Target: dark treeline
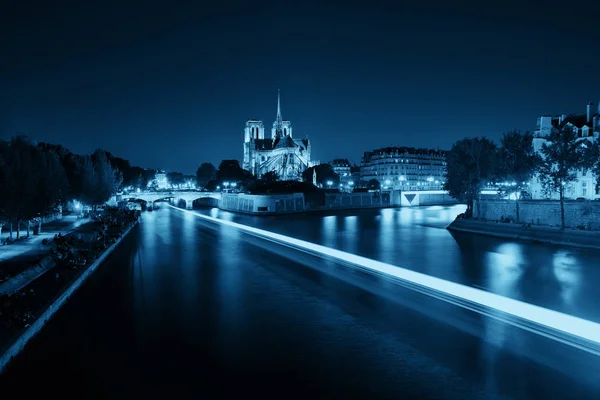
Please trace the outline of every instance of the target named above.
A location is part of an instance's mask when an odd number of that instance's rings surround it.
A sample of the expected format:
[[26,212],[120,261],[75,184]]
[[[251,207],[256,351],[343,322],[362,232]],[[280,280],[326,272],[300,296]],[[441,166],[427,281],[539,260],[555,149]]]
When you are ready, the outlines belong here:
[[500,194],[514,193],[516,200],[530,195],[529,186],[533,178],[538,178],[544,193],[549,198],[556,194],[560,202],[562,227],[564,228],[564,203],[566,186],[577,180],[578,172],[592,171],[597,180],[597,187],[600,187],[600,142],[593,136],[582,137],[577,134],[567,120],[554,128],[549,136],[545,136],[540,151],[536,152],[533,145],[534,138],[531,133],[509,132],[503,135],[499,146],[485,137],[467,138],[455,142],[446,157],[447,165],[445,188],[451,196],[467,204],[466,216],[471,217],[475,214],[474,203],[479,200],[482,189],[489,188],[497,189]]
[[[24,136],[17,136],[9,141],[0,141],[0,217],[0,232],[5,225],[9,227],[11,240],[14,226],[19,227],[26,223],[28,235],[31,223],[36,221],[38,229],[44,217],[61,212],[62,207],[70,201],[76,200],[86,205],[93,207],[103,204],[124,184],[144,185],[151,178],[144,169],[130,165],[129,161],[116,157],[102,150],[96,150],[92,155],[81,155],[72,153],[63,146],[33,141]],[[17,240],[20,234],[17,228]]]

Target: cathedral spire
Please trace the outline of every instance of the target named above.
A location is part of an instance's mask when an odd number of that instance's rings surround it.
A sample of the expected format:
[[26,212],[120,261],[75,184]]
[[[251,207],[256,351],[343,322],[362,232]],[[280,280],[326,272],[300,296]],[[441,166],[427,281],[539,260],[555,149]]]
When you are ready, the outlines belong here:
[[280,89],[278,89],[277,109],[277,115],[276,120],[277,130],[281,130],[282,126],[282,120],[280,102]]

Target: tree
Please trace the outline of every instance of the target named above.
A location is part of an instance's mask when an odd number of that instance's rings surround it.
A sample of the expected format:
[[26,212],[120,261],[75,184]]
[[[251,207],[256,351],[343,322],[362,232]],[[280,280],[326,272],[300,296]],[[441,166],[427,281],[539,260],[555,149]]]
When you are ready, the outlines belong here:
[[92,205],[99,205],[104,203],[109,200],[112,195],[117,191],[122,182],[122,175],[118,169],[113,168],[105,152],[101,150],[96,150],[92,155],[92,160],[96,179],[95,183],[96,187],[96,191]]
[[479,200],[481,191],[487,182],[497,174],[495,169],[496,155],[496,145],[487,138],[465,138],[454,143],[451,149],[446,155],[447,168],[444,189],[448,191],[451,196],[462,202],[467,203],[467,209],[466,213],[468,217],[474,216],[473,204],[475,200]]
[[185,181],[183,173],[177,172],[169,172],[165,175],[167,175],[167,180],[171,186],[175,188],[179,188],[184,182]]
[[302,174],[303,181],[311,183],[313,182],[313,174],[316,169],[317,177],[317,183],[323,186],[327,187],[330,185],[326,184],[330,181],[333,187],[338,187],[340,180],[339,175],[335,172],[330,164],[320,164],[309,168],[305,170]]
[[537,166],[539,165],[539,157],[536,153],[533,147],[533,136],[528,132],[524,134],[517,131],[511,131],[504,134],[501,140],[501,146],[498,150],[497,176],[494,178],[499,181],[504,181],[509,183],[512,191],[516,191],[516,218],[519,222],[519,205],[518,201],[522,192],[528,189],[528,185],[535,174]]
[[271,183],[279,181],[280,178],[277,172],[275,171],[270,171],[262,175],[262,180],[268,183]]
[[[22,221],[28,221],[35,217],[39,210],[39,204],[38,191],[44,171],[42,162],[40,164],[41,153],[36,144],[24,136],[14,136],[10,142],[2,146],[4,171],[3,172],[3,208],[8,219],[15,222],[17,227],[17,240],[20,236],[20,226]],[[12,223],[11,225],[11,239],[12,237]]]
[[366,184],[367,189],[372,190],[380,190],[381,188],[381,184],[379,180],[375,179],[370,179]]
[[39,183],[36,209],[37,213],[38,231],[41,229],[42,217],[51,213],[55,213],[58,209],[66,200],[69,187],[69,183],[65,171],[58,154],[52,149],[47,149],[46,151],[42,151],[39,159],[43,172],[40,177],[41,179]]
[[584,144],[585,142],[578,140],[577,135],[572,128],[565,120],[559,127],[555,128],[547,138],[547,142],[542,145],[539,172],[538,176],[544,190],[548,195],[553,192],[558,192],[559,196],[561,217],[561,229],[565,229],[564,200],[565,186],[572,182],[577,180],[577,171],[581,169],[585,169],[587,165],[586,153]]
[[216,169],[213,164],[209,163],[202,163],[198,168],[196,172],[196,177],[197,185],[201,187],[205,187],[209,182],[216,179]]
[[217,173],[217,180],[222,183],[223,182],[237,182],[245,180],[247,178],[247,174],[245,172],[240,166],[238,160],[223,160],[220,164]]

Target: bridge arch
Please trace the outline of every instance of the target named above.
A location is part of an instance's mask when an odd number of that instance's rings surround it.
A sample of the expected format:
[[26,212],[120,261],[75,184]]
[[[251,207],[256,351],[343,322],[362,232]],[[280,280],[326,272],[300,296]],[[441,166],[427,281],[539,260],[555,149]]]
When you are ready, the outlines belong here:
[[171,204],[190,209],[192,208],[195,200],[202,199],[214,199],[212,200],[202,200],[195,203],[213,207],[218,206],[221,196],[221,192],[207,192],[193,191],[189,191],[174,191],[152,192],[143,192],[132,194],[124,194],[119,196],[115,196],[111,202],[117,203],[120,201],[132,198],[138,199],[146,201],[146,205],[153,205],[158,201],[169,201]]

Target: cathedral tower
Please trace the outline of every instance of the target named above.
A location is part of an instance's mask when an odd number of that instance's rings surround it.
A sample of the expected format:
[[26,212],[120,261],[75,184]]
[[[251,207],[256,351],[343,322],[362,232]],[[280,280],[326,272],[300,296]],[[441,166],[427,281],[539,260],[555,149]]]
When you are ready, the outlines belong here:
[[290,121],[284,120],[282,119],[280,97],[280,92],[278,89],[277,108],[277,113],[276,118],[273,124],[272,131],[272,139],[280,138],[286,136],[292,137],[292,127]]

